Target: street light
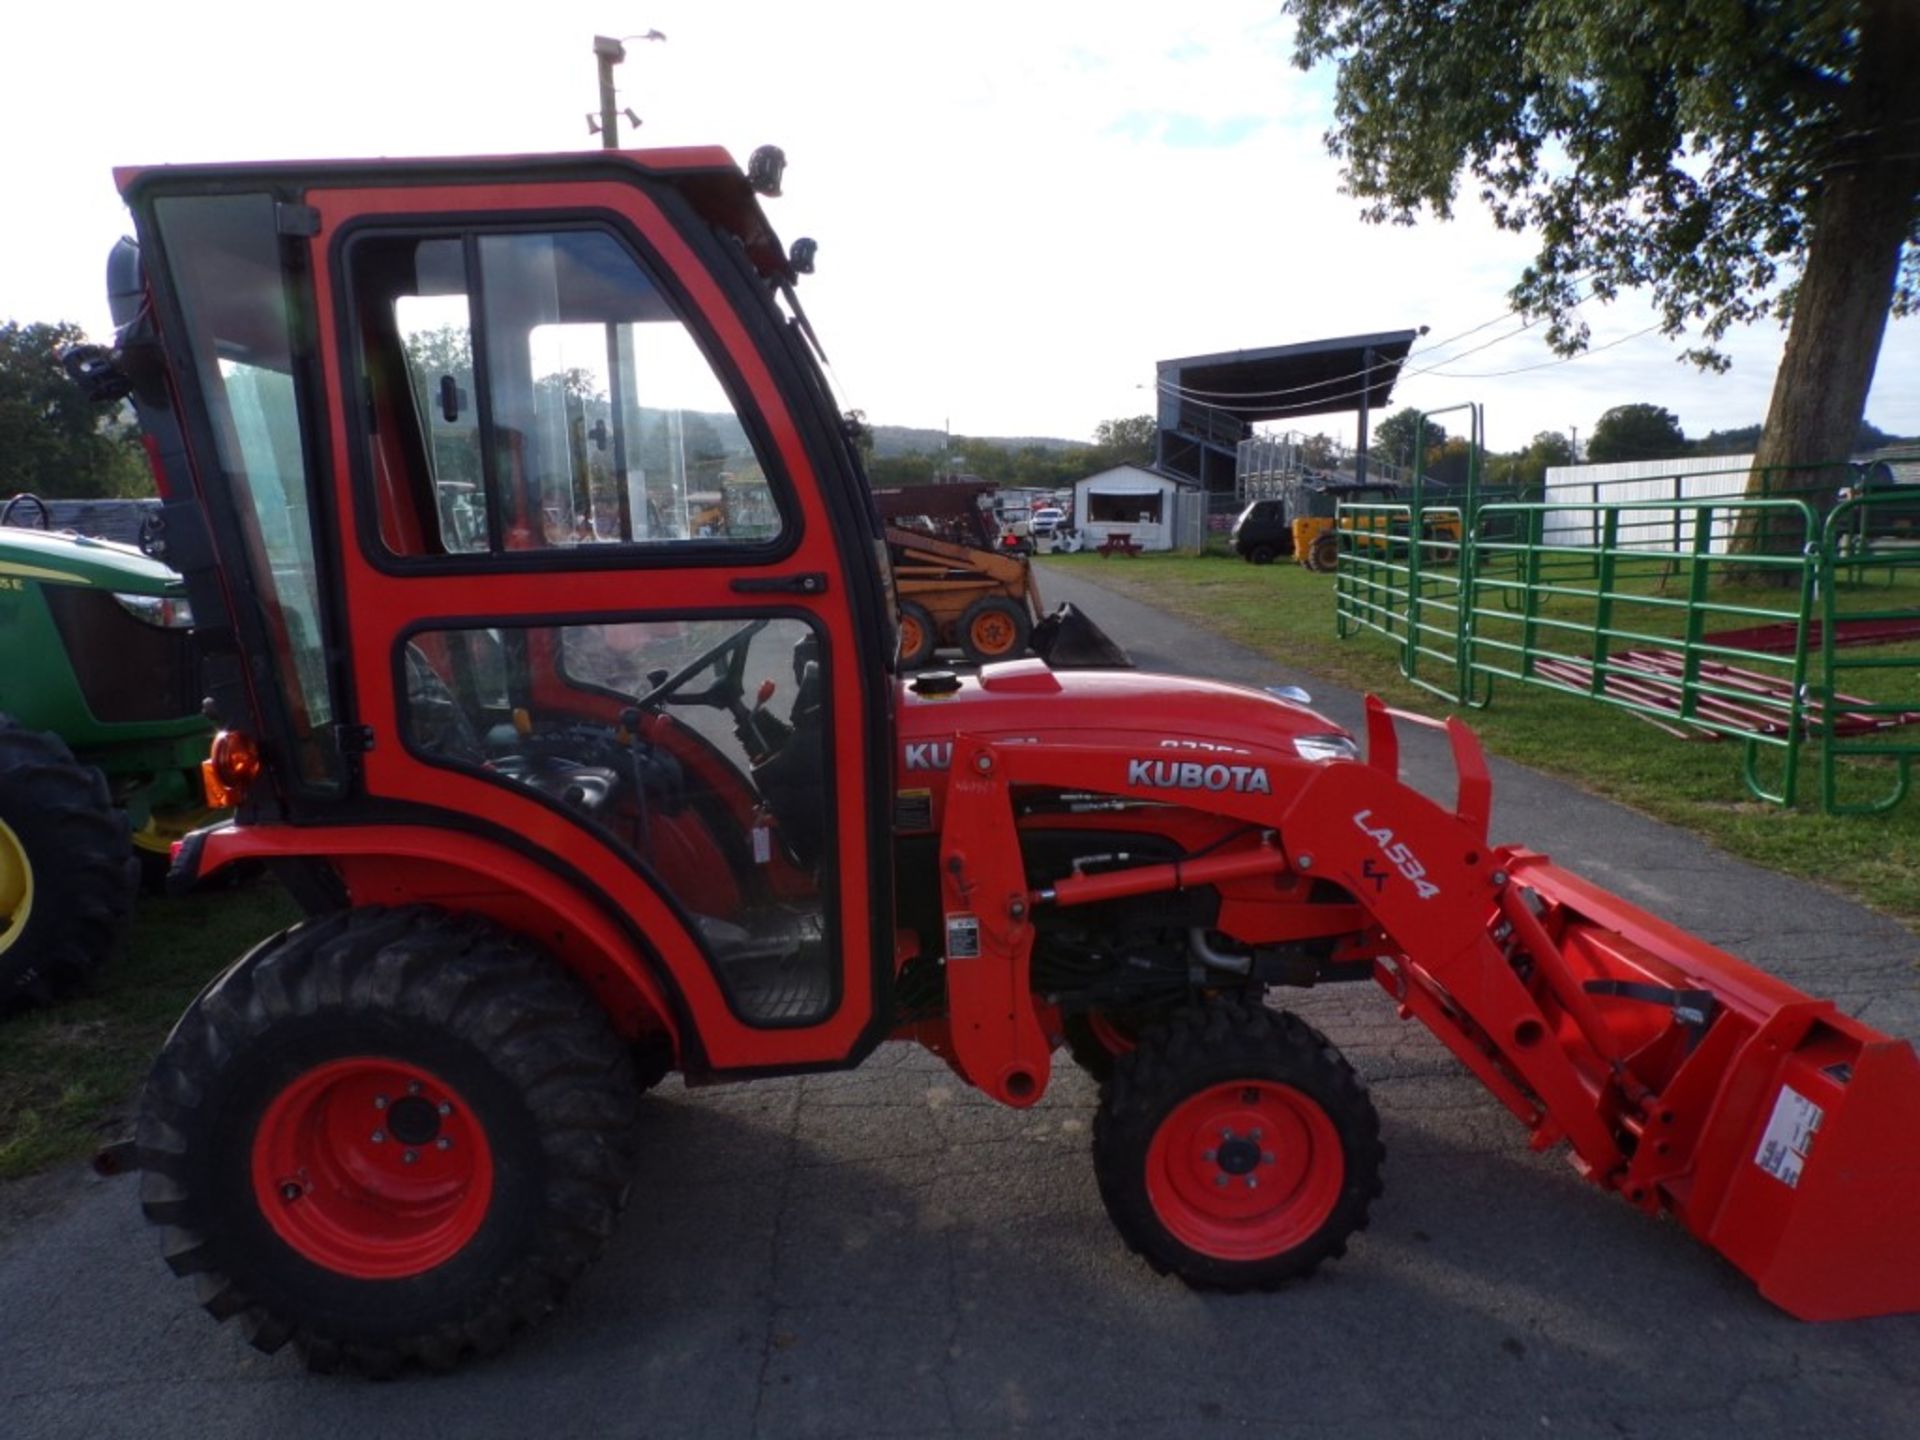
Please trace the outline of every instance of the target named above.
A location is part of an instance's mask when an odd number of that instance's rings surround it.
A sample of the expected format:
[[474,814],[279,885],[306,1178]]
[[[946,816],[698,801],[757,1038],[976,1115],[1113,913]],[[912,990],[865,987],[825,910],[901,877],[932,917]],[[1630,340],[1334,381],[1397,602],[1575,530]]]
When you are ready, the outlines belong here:
[[616,109],[616,94],[613,82],[613,67],[623,62],[627,56],[623,41],[630,40],[665,42],[668,37],[655,28],[643,33],[621,37],[594,36],[593,49],[598,64],[600,106],[598,116],[588,113],[587,120],[589,134],[600,134],[604,149],[619,149],[618,130],[619,115],[623,112],[631,127],[638,129],[642,121],[629,106],[622,111]]

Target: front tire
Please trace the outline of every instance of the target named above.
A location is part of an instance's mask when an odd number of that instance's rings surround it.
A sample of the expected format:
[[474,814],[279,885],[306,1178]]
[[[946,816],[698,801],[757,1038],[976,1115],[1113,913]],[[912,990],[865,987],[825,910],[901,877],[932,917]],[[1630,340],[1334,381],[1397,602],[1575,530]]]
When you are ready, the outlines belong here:
[[1182,1009],[1145,1033],[1132,1053],[1118,1057],[1094,1124],[1095,1174],[1108,1212],[1127,1244],[1160,1273],[1173,1273],[1195,1288],[1228,1290],[1267,1289],[1308,1274],[1324,1260],[1344,1254],[1348,1238],[1367,1224],[1369,1207],[1380,1192],[1383,1155],[1376,1112],[1362,1082],[1326,1038],[1296,1016],[1234,997]]
[[937,645],[938,625],[926,607],[914,601],[902,601],[899,606],[899,666],[903,669],[917,669],[923,667],[933,659]]
[[421,908],[360,908],[305,923],[263,943],[214,983],[182,1018],[155,1064],[142,1098],[137,1133],[144,1213],[166,1231],[164,1251],[176,1274],[196,1277],[203,1306],[217,1319],[238,1318],[250,1342],[268,1353],[293,1340],[311,1367],[389,1374],[414,1361],[439,1370],[502,1347],[512,1332],[545,1316],[604,1245],[626,1196],[637,1090],[627,1053],[595,1002],[565,973],[516,939],[480,920]]
[[28,730],[0,716],[0,1009],[19,1002],[45,1002],[77,986],[119,949],[133,905],[139,877],[124,813],[113,806],[106,780],[98,770],[78,762],[64,742],[55,734]]
[[1030,637],[1031,623],[1027,611],[1019,604],[1003,596],[986,596],[972,602],[963,613],[958,628],[960,641],[968,660],[976,664],[984,664],[1016,657],[1025,652]]

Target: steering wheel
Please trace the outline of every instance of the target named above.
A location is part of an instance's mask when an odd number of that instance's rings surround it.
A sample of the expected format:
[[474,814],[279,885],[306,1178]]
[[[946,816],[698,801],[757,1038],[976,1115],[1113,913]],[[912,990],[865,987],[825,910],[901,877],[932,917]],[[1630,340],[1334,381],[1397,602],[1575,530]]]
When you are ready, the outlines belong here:
[[[738,712],[744,708],[744,668],[749,642],[771,622],[763,617],[748,623],[724,638],[636,699],[636,705],[644,710],[668,704],[698,705]],[[714,680],[706,688],[683,695],[674,694],[680,687],[710,667],[714,670]]]
[[50,529],[50,510],[45,501],[31,492],[21,492],[8,499],[0,509],[0,526],[12,525],[14,510],[25,502],[31,502],[38,512],[37,526],[22,526],[22,528],[37,528],[44,531]]

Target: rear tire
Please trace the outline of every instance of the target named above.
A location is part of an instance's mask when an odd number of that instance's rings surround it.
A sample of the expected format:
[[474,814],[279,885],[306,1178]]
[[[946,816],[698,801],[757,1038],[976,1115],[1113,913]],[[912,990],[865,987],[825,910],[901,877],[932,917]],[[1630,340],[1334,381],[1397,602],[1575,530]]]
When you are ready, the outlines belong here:
[[924,666],[933,658],[937,645],[938,627],[931,614],[925,607],[914,601],[901,601],[899,608],[899,666],[904,669],[915,669]]
[[960,643],[968,659],[975,664],[984,664],[1017,657],[1025,652],[1030,636],[1031,623],[1026,609],[1004,596],[984,596],[971,604],[963,613],[958,627]]
[[1270,564],[1274,561],[1277,552],[1273,546],[1268,544],[1260,544],[1254,546],[1247,555],[1248,560],[1253,564],[1262,566]]
[[1337,569],[1339,556],[1338,535],[1334,532],[1327,530],[1313,540],[1307,556],[1307,564],[1309,569],[1319,573],[1331,573]]
[[44,1002],[79,985],[120,948],[140,877],[124,812],[114,808],[104,775],[79,761],[55,734],[27,730],[0,716],[0,1009],[19,1002]]
[[389,1374],[414,1361],[439,1370],[501,1348],[513,1332],[544,1317],[604,1245],[626,1196],[637,1092],[629,1056],[596,1003],[566,974],[517,939],[475,918],[416,907],[355,909],[304,923],[259,945],[204,992],[171,1034],[145,1086],[136,1132],[145,1216],[165,1228],[165,1255],[176,1274],[195,1277],[202,1305],[218,1320],[238,1318],[251,1344],[270,1353],[292,1340],[312,1367]]
[[1349,1236],[1367,1225],[1369,1206],[1380,1193],[1383,1158],[1376,1113],[1363,1084],[1326,1038],[1296,1016],[1241,999],[1224,997],[1179,1010],[1143,1035],[1135,1051],[1117,1059],[1093,1126],[1095,1170],[1103,1200],[1120,1234],[1157,1272],[1176,1274],[1191,1287],[1224,1290],[1268,1289],[1311,1272],[1322,1260],[1343,1255]]

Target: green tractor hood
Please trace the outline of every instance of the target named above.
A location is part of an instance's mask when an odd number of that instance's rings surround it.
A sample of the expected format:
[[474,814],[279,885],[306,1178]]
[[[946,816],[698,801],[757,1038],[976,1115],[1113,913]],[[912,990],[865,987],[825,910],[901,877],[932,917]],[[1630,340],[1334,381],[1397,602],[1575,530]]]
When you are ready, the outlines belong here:
[[0,529],[0,590],[22,590],[27,582],[86,586],[124,594],[185,599],[185,583],[175,571],[131,546],[72,534],[7,527]]

